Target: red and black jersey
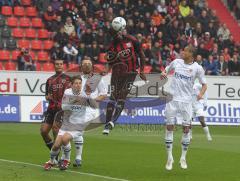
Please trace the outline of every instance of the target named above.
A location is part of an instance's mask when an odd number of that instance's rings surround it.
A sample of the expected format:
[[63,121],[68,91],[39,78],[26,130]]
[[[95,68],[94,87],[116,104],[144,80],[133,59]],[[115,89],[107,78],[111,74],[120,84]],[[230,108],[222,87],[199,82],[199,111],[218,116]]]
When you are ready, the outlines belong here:
[[114,39],[111,44],[107,52],[107,57],[108,63],[112,66],[114,66],[116,64],[122,63],[127,65],[127,71],[130,72],[136,72],[138,67],[138,58],[141,51],[141,45],[139,41],[134,37],[130,35],[126,35],[121,39]]
[[61,108],[61,104],[63,95],[65,90],[70,87],[70,77],[67,75],[63,73],[59,74],[56,74],[52,76],[49,78],[48,79],[46,83],[46,91],[45,95],[47,96],[49,93],[52,97],[53,98],[49,100],[49,103],[48,110],[60,110]]

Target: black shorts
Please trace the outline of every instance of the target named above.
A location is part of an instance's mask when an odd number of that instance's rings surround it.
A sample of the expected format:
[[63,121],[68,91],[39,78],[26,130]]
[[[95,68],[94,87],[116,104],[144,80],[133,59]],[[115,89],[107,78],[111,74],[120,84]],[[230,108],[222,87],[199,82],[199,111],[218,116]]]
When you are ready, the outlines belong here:
[[42,123],[46,123],[52,125],[56,116],[58,115],[56,114],[62,110],[46,110],[48,111],[44,112],[44,117]]
[[120,74],[117,74],[113,72],[111,78],[111,94],[110,99],[113,100],[117,101],[118,100],[125,100],[127,96],[131,90],[131,88],[135,79],[137,75],[137,72],[132,72]]

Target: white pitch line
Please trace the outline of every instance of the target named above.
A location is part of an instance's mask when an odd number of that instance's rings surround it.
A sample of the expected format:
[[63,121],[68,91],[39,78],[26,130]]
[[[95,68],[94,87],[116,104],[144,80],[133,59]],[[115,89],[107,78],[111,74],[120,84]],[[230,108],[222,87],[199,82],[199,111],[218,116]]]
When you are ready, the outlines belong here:
[[[117,178],[106,176],[94,174],[92,173],[82,172],[67,170],[64,172],[74,173],[82,175],[92,176],[95,177],[102,178],[110,180],[123,181],[131,181],[129,180]],[[31,163],[23,162],[16,161],[3,159],[0,159],[0,161],[5,162],[19,164],[32,166],[39,167],[43,168],[42,167],[44,166],[40,165]],[[56,168],[51,168],[57,170],[59,169]]]

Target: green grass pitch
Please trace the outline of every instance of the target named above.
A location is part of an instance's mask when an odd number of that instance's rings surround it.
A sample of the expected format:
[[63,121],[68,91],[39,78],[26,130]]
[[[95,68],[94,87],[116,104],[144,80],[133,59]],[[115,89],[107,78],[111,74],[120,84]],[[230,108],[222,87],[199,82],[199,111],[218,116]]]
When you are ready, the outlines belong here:
[[[175,163],[172,171],[165,171],[166,155],[164,141],[164,128],[160,126],[158,131],[139,131],[136,129],[126,129],[127,127],[118,126],[113,130],[109,136],[103,136],[100,129],[92,130],[85,133],[85,140],[83,152],[83,164],[82,168],[74,168],[70,167],[69,171],[60,171],[56,169],[48,171],[44,171],[41,165],[49,159],[49,153],[42,140],[39,133],[39,124],[14,124],[0,123],[0,181],[41,181],[45,180],[54,181],[104,181],[117,180],[146,181],[236,181],[240,181],[240,132],[239,127],[209,127],[213,137],[213,142],[208,142],[201,127],[193,127],[193,139],[191,143],[187,158],[188,166],[187,170],[180,169],[178,162],[180,157],[181,149],[180,145],[181,129],[177,129],[174,135],[174,157]],[[72,145],[72,161],[74,154],[74,145]]]

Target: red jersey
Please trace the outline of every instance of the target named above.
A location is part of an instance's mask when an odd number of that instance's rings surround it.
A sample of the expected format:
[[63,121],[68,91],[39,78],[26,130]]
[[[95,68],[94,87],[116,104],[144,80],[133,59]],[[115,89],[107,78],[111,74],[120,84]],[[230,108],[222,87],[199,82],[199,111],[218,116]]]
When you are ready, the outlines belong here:
[[46,83],[46,91],[45,95],[47,96],[48,94],[52,95],[52,99],[48,101],[50,102],[49,103],[48,110],[61,110],[61,104],[63,95],[65,90],[70,87],[70,77],[67,75],[63,73],[59,74],[56,74],[52,76],[49,78],[48,79]]
[[114,66],[114,64],[121,63],[126,64],[128,68],[128,72],[136,72],[139,64],[138,61],[138,57],[141,51],[141,45],[139,41],[134,37],[130,35],[125,35],[121,40],[117,39],[113,40],[107,52],[108,62],[111,66]]

